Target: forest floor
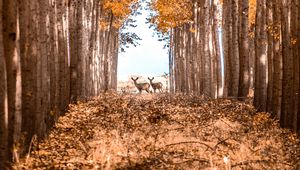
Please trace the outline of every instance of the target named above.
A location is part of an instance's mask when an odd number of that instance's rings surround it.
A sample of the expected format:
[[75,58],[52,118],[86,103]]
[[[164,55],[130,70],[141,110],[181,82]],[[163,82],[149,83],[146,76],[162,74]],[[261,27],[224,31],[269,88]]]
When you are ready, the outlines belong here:
[[268,113],[257,113],[251,104],[251,99],[245,102],[224,99],[212,100],[199,96],[192,96],[161,94],[133,95],[120,95],[111,93],[102,95],[87,102],[81,102],[69,105],[69,111],[59,119],[47,138],[39,143],[33,140],[30,154],[17,164],[13,165],[14,169],[229,169],[296,169],[300,167],[300,142],[299,137],[287,130],[280,128],[277,121],[271,118]]

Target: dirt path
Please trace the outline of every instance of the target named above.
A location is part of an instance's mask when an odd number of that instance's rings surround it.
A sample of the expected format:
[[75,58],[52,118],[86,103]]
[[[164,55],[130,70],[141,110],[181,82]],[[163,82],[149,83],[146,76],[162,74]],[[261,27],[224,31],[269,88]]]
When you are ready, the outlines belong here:
[[291,169],[296,168],[296,164],[300,162],[300,145],[297,137],[286,130],[279,128],[277,122],[271,119],[268,114],[262,113],[255,114],[255,111],[251,105],[235,101],[225,100],[208,100],[201,97],[176,95],[125,95],[107,94],[85,103],[79,103],[71,106],[66,116],[61,117],[47,140],[40,143],[33,142],[32,150],[28,158],[18,164],[14,165],[15,169],[140,169]]

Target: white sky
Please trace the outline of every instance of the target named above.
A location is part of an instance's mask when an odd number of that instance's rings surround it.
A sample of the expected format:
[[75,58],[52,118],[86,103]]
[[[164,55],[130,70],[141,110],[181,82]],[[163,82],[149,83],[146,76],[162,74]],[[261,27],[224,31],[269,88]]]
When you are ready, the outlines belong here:
[[135,16],[136,22],[137,27],[133,28],[129,28],[128,31],[136,33],[142,40],[139,41],[139,45],[137,47],[131,46],[129,48],[125,48],[125,52],[119,53],[118,64],[118,80],[127,80],[129,75],[138,75],[145,76],[147,75],[152,76],[156,76],[161,75],[165,72],[168,72],[168,49],[163,49],[165,42],[158,41],[156,36],[153,37],[154,32],[153,29],[148,29],[149,25],[145,23],[147,15],[148,15],[148,11],[142,9],[142,15]]

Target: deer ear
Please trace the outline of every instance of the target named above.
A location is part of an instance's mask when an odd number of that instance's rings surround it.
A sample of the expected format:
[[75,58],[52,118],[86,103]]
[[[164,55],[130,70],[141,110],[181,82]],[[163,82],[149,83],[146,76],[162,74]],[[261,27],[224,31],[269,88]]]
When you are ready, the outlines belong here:
[[151,80],[149,77],[147,78],[150,80]]

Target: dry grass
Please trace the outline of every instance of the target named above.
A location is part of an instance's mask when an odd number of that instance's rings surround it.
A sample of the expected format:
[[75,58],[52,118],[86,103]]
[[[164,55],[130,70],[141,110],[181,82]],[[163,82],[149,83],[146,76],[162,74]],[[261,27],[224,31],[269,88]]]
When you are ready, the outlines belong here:
[[70,106],[69,113],[60,118],[56,126],[46,140],[40,143],[34,143],[30,157],[18,164],[14,165],[14,169],[229,169],[295,169],[300,160],[300,149],[299,138],[294,134],[286,130],[279,128],[278,123],[266,113],[255,113],[254,109],[249,103],[227,100],[209,100],[202,97],[164,94],[150,95],[126,95],[106,94],[88,102]]

